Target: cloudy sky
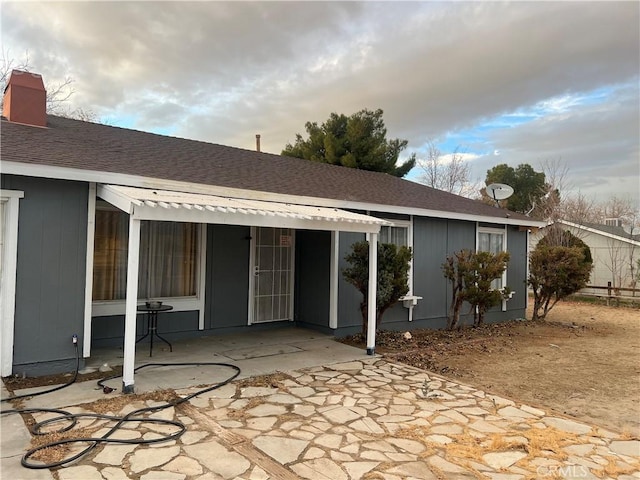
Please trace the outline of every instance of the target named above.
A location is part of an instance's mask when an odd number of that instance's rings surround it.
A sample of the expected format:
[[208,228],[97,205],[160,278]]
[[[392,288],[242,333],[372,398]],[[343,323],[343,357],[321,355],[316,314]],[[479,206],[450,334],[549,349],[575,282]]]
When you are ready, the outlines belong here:
[[[560,161],[569,171],[568,189],[605,201],[614,194],[640,201],[640,2],[317,2],[125,2],[15,3],[4,1],[2,7],[2,47],[6,58],[20,61],[28,51],[31,70],[43,74],[46,84],[54,84],[69,75],[74,81],[69,107],[89,109],[108,124],[253,149],[257,132],[262,136],[262,150],[277,153],[310,121],[324,122],[332,112],[351,114],[364,108],[383,109],[389,137],[409,140],[408,152],[425,159],[427,142],[434,141],[444,153],[458,147],[465,152],[474,178],[483,181],[488,169],[500,163],[528,163],[538,170],[544,161]],[[418,178],[418,168],[409,177]]]

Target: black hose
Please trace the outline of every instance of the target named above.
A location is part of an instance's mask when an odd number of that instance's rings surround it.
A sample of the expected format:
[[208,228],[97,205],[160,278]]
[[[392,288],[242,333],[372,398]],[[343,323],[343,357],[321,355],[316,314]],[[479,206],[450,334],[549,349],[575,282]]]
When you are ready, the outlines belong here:
[[[89,418],[110,420],[117,423],[100,437],[82,437],[66,439],[48,443],[28,450],[23,456],[21,462],[22,466],[32,469],[47,469],[66,465],[79,459],[103,443],[134,444],[147,444],[163,442],[177,439],[186,431],[186,427],[181,421],[143,417],[138,415],[154,412],[179,405],[197,396],[217,389],[233,381],[241,372],[240,368],[232,364],[212,362],[196,363],[151,363],[142,365],[134,369],[134,372],[150,366],[219,366],[229,368],[236,371],[223,381],[197,391],[191,394],[160,405],[138,409],[123,416],[113,416],[89,413],[73,414],[64,410],[54,409],[34,408],[7,410],[0,411],[0,414],[13,413],[32,413],[39,412],[56,413],[60,415],[32,425],[31,430],[32,435],[44,435],[42,427],[60,422],[68,422],[66,426],[57,431],[59,432],[69,431],[76,425],[79,418]],[[109,437],[127,422],[149,423],[171,425],[176,427],[178,431],[153,439],[114,439]],[[88,443],[87,447],[70,457],[59,461],[45,464],[41,463],[30,463],[30,458],[38,452],[51,447],[75,443]],[[45,391],[3,399],[5,401],[53,392],[71,385],[77,379],[78,367],[72,381],[60,386]],[[104,382],[120,376],[116,375],[98,381],[98,386],[105,388]],[[76,344],[76,355],[79,361]]]
[[[74,342],[76,361],[76,365],[75,369],[74,374],[71,380],[64,384],[43,391],[15,396],[6,398],[0,399],[0,403],[19,399],[37,396],[54,392],[62,389],[67,387],[76,382],[78,376],[80,359],[79,357],[78,344]],[[10,410],[11,411],[0,411],[0,414],[14,412]]]

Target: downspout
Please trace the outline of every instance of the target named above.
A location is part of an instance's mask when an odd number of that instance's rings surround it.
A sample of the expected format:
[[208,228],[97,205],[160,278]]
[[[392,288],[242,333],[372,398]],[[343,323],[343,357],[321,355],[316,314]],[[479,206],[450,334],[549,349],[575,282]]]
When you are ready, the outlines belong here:
[[368,320],[367,331],[367,355],[375,355],[376,320],[376,308],[377,286],[377,251],[378,233],[370,233],[369,244],[369,275],[368,290],[367,305],[368,309],[367,316]]
[[123,374],[123,393],[134,393],[135,344],[135,340],[137,311],[137,301],[139,266],[140,232],[141,221],[134,217],[134,212],[130,213],[129,226],[128,258],[126,300],[124,343]]

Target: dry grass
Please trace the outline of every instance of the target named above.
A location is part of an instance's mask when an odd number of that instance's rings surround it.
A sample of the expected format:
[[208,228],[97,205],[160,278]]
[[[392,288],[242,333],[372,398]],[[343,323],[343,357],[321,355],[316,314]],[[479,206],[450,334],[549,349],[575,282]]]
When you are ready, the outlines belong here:
[[[85,427],[64,432],[53,432],[32,437],[31,442],[31,448],[36,448],[48,444],[70,439],[75,439],[92,437],[98,429]],[[87,443],[80,443],[76,444],[70,443],[45,448],[36,452],[31,458],[34,460],[41,461],[48,464],[58,462],[70,456],[70,454],[74,449],[87,447]]]
[[[141,394],[123,394],[97,400],[93,402],[77,405],[88,411],[100,414],[107,414],[111,413],[116,414],[121,411],[124,407],[137,402],[142,404],[149,400],[163,402],[172,402],[180,399],[174,390],[162,390]],[[141,405],[141,408],[145,405]]]
[[640,440],[640,436],[633,433],[628,429],[630,428],[623,428],[623,429],[621,433],[621,438],[624,440]]
[[603,467],[603,469],[594,471],[593,473],[600,478],[610,477],[614,478],[618,478],[618,476],[626,474],[632,474],[636,472],[636,469],[630,466],[626,467],[621,467],[619,463],[621,461],[614,457],[608,456],[604,458],[608,461],[608,464]]
[[[163,390],[142,394],[113,396],[77,406],[88,412],[99,414],[117,414],[126,406],[132,404],[139,404],[140,408],[144,407],[146,401],[170,402],[179,399],[173,390]],[[92,437],[102,426],[76,428],[63,432],[51,432],[32,437],[31,448],[36,448],[50,443],[54,443],[63,440]],[[47,463],[55,463],[69,457],[73,452],[86,447],[84,443],[71,443],[44,448],[36,453],[30,458]],[[25,423],[29,428],[37,422],[31,414],[24,414]]]
[[285,392],[289,391],[283,382],[286,380],[296,380],[288,374],[281,372],[276,372],[276,373],[243,379],[237,382],[237,386],[242,389],[248,387],[255,387],[276,388]]
[[461,434],[457,435],[452,435],[453,442],[444,446],[447,458],[455,458],[459,464],[462,460],[474,460],[479,462],[483,462],[482,456],[493,451],[490,446],[483,445],[484,439],[479,439],[470,434],[467,430]]
[[[538,428],[533,426],[526,430],[515,430],[479,438],[478,433],[467,428],[460,434],[455,435],[447,434],[453,441],[445,445],[426,439],[432,432],[429,426],[413,426],[397,431],[394,435],[398,438],[402,438],[419,441],[428,448],[419,456],[426,458],[433,455],[434,451],[444,451],[446,459],[464,468],[471,469],[470,461],[484,463],[483,456],[489,453],[511,451],[520,451],[525,453],[526,457],[517,462],[518,466],[531,472],[527,480],[536,479],[539,472],[530,470],[534,467],[529,462],[535,458],[542,456],[560,461],[566,460],[568,456],[563,449],[567,446],[588,443],[588,436],[580,437],[574,434],[556,429],[552,427]],[[619,466],[612,462],[602,471],[611,477],[624,472]],[[550,470],[545,478],[564,478],[560,476],[555,476],[557,472]],[[480,472],[473,472],[481,478],[485,478]],[[527,441],[520,439],[514,437],[524,437]]]
[[265,399],[262,397],[252,397],[242,408],[236,409],[229,408],[227,415],[229,419],[239,420],[247,418],[247,411],[265,403]]
[[490,440],[490,444],[489,449],[494,452],[502,451],[515,450],[520,450],[527,451],[526,444],[519,442],[507,440],[509,436],[501,434],[493,434]]
[[529,441],[525,448],[526,451],[530,457],[540,456],[542,451],[551,451],[554,455],[547,455],[548,458],[554,458],[558,460],[564,460],[569,456],[564,452],[563,447],[571,445],[583,444],[588,442],[587,437],[579,437],[575,434],[548,427],[543,429],[532,427],[531,429],[521,432],[522,436],[526,437]]

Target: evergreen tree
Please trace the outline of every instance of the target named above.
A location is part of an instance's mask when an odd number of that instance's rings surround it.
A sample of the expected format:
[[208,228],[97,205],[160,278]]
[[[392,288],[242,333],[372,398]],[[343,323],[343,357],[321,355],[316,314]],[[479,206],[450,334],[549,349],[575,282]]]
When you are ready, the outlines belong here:
[[348,117],[343,114],[332,113],[327,121],[320,126],[315,122],[308,122],[304,125],[309,138],[305,139],[300,134],[296,134],[296,140],[293,145],[287,144],[282,152],[283,155],[353,168],[387,173],[399,177],[405,176],[415,165],[415,154],[399,166],[397,164],[400,153],[407,147],[408,141],[397,139],[388,140],[381,109],[374,111],[364,109]]

